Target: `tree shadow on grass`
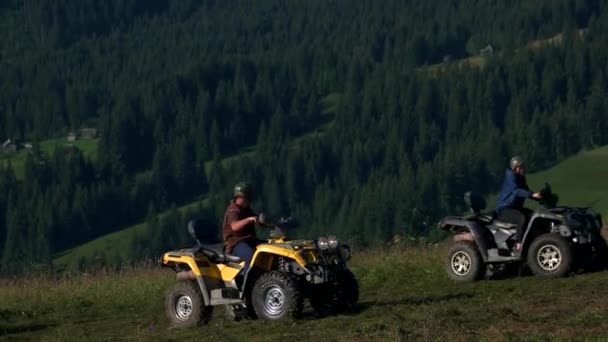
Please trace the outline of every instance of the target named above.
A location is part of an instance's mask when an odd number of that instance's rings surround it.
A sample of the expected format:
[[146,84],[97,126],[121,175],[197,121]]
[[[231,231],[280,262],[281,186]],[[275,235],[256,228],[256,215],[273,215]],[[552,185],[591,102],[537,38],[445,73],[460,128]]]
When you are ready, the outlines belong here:
[[458,299],[466,299],[474,297],[474,294],[470,293],[455,293],[457,294],[452,294],[436,296],[414,297],[390,300],[368,301],[364,301],[359,303],[355,309],[354,307],[353,313],[356,314],[367,310],[373,307],[393,306],[400,305],[422,305]]
[[50,328],[53,325],[45,324],[40,324],[34,323],[30,324],[10,326],[0,325],[0,336],[12,335],[16,334],[32,332],[43,330]]
[[[414,297],[390,300],[368,301],[361,301],[348,311],[341,315],[358,315],[374,307],[396,306],[401,305],[421,305],[434,303],[458,299],[466,299],[474,297],[474,294],[470,293],[459,293],[455,294],[451,294],[438,296]],[[330,316],[335,316],[335,314],[320,315],[310,308],[310,310],[305,310],[300,318],[302,320],[314,320]]]

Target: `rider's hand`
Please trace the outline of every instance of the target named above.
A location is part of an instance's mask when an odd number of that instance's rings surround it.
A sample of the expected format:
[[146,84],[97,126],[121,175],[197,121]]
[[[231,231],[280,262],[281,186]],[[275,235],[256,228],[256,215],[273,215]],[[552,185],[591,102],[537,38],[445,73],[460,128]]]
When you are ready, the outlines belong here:
[[531,197],[535,199],[540,199],[542,196],[540,192],[534,192]]
[[258,217],[256,216],[251,216],[247,218],[249,222],[254,223],[258,223]]

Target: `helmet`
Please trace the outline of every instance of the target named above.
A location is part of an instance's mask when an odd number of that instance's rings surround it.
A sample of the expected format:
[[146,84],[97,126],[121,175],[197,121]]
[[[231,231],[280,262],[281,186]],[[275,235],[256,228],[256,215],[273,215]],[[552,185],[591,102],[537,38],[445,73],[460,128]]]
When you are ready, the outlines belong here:
[[238,182],[234,187],[233,192],[233,196],[236,197],[242,197],[247,199],[251,199],[252,195],[252,189],[250,184],[246,182]]
[[512,170],[519,166],[523,166],[524,164],[523,158],[519,156],[515,156],[511,158],[510,163],[510,167]]

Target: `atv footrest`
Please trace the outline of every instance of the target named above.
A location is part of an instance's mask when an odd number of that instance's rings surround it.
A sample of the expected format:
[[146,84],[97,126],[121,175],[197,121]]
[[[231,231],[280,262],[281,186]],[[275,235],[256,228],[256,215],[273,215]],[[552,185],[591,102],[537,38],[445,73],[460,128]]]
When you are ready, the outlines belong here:
[[211,305],[222,305],[235,304],[242,303],[242,299],[240,297],[240,293],[237,289],[233,288],[221,288],[217,289],[213,289],[211,292],[211,297],[210,299]]
[[211,292],[211,299],[240,299],[240,294],[238,290],[234,288],[221,288],[217,289],[213,289]]
[[498,249],[494,248],[492,249],[488,249],[488,255],[487,262],[502,262],[517,261],[521,259],[521,256],[504,255],[500,255]]
[[244,303],[244,301],[240,299],[216,299],[212,298],[210,301],[210,305],[214,306],[219,305],[225,305],[240,304]]

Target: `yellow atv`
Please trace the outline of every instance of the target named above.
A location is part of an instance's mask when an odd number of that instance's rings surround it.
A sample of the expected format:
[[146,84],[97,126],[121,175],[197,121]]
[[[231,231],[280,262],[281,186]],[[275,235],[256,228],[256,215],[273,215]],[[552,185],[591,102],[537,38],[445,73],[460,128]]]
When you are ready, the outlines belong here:
[[338,242],[334,237],[322,237],[317,240],[286,240],[283,230],[292,221],[282,220],[276,224],[265,224],[262,214],[259,221],[263,224],[274,228],[268,241],[257,246],[247,275],[240,272],[246,263],[240,257],[223,253],[223,244],[216,239],[217,225],[197,220],[188,222],[188,230],[198,243],[195,247],[165,253],[162,258],[162,265],[171,268],[176,272],[177,284],[167,292],[165,303],[166,314],[174,326],[186,327],[208,322],[211,317],[213,307],[221,305],[226,307],[231,318],[237,321],[244,318],[258,318],[272,320],[287,318],[297,318],[302,312],[304,299],[308,298],[313,308],[320,314],[339,313],[351,309],[357,302],[359,293],[357,281],[346,265],[351,255],[349,246]]

